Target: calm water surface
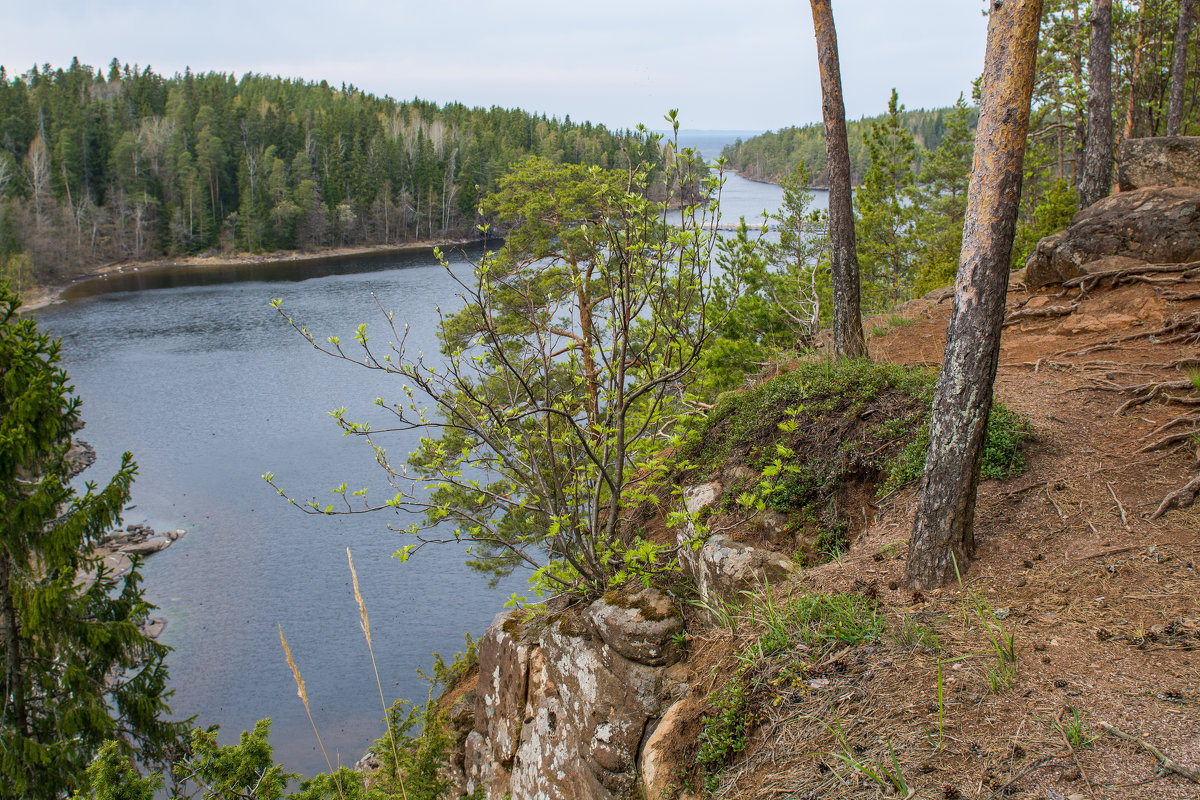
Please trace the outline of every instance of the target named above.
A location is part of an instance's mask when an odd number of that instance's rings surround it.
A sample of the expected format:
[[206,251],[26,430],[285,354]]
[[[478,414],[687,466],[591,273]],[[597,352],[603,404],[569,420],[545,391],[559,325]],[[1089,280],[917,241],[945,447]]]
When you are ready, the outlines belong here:
[[[220,726],[226,743],[263,717],[273,718],[272,741],[287,768],[310,774],[325,769],[279,644],[277,624],[282,624],[307,686],[314,717],[332,757],[351,764],[382,731],[381,711],[347,570],[345,549],[352,548],[369,612],[385,696],[424,701],[427,689],[414,670],[428,667],[433,650],[448,657],[462,647],[464,631],[479,635],[512,592],[524,589],[520,578],[493,589],[463,565],[463,552],[453,547],[425,548],[404,565],[390,556],[403,542],[385,526],[412,521],[394,516],[311,517],[289,506],[259,477],[268,470],[299,499],[333,500],[330,489],[344,480],[352,489],[370,485],[377,500],[391,496],[365,443],[342,436],[326,412],[344,405],[352,419],[372,419],[374,397],[399,398],[396,380],[321,356],[289,327],[267,303],[280,296],[288,313],[320,338],[336,334],[349,343],[359,322],[367,322],[377,340],[388,341],[373,296],[411,326],[409,345],[436,354],[435,309],[457,307],[454,282],[428,253],[326,265],[290,265],[188,275],[202,285],[162,285],[143,276],[117,291],[38,311],[44,329],[63,339],[64,361],[83,404],[84,437],[100,456],[85,477],[100,482],[115,472],[122,450],[132,451],[140,467],[126,521],[187,530],[183,540],[143,564],[145,593],[170,623],[162,640],[176,649],[169,657],[176,714]],[[741,197],[734,213],[750,216],[778,203],[779,189],[732,176],[725,197]],[[399,435],[388,444],[393,455],[411,451],[417,442]],[[458,254],[454,268],[469,273],[469,265]]]

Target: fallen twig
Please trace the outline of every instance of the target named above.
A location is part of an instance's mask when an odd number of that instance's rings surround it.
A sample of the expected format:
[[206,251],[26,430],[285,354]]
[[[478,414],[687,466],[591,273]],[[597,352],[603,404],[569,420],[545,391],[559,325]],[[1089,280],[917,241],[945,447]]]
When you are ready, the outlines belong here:
[[1073,560],[1080,561],[1109,556],[1127,552],[1143,547],[1145,543],[1138,543],[1138,544],[1109,548],[1077,556]]
[[1122,523],[1127,532],[1132,533],[1132,529],[1128,522],[1126,512],[1120,500],[1116,495],[1110,482],[1106,482],[1106,484],[1110,493],[1117,505]]
[[1066,517],[1058,503],[1054,499],[1050,493],[1048,483],[1045,492],[1045,493],[1060,517],[1060,520],[1066,522]]
[[1099,722],[1100,726],[1104,731],[1124,740],[1138,745],[1158,759],[1162,770],[1174,773],[1194,783],[1200,784],[1200,774],[1182,766],[1164,754],[1160,749],[1140,738],[1124,732],[1105,722]]

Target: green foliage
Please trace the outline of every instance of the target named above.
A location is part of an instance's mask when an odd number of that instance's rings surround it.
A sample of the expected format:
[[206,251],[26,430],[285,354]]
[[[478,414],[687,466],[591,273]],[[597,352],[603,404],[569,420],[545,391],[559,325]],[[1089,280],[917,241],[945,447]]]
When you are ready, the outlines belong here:
[[[726,624],[734,634],[740,624],[760,632],[736,654],[740,664],[729,680],[708,699],[713,713],[703,715],[696,760],[704,776],[706,790],[716,791],[721,772],[745,746],[747,734],[760,718],[761,703],[772,697],[776,706],[780,701],[780,692],[800,688],[804,683],[804,658],[811,649],[822,653],[828,647],[869,644],[877,641],[883,632],[883,623],[874,601],[856,593],[827,595],[809,594],[790,595],[780,604],[767,585],[759,595],[745,593],[742,607],[725,606],[725,613],[732,616]],[[805,651],[803,655],[796,650],[802,644]]]
[[477,640],[472,637],[470,633],[465,633],[465,649],[457,652],[448,666],[440,653],[434,652],[433,657],[432,675],[427,675],[419,669],[418,674],[428,681],[435,691],[440,687],[443,690],[449,690],[456,685],[478,666],[479,660],[477,645]]
[[661,151],[643,134],[499,107],[485,108],[374,96],[357,88],[254,74],[190,73],[167,76],[118,64],[104,75],[77,61],[64,68],[46,67],[0,80],[0,207],[0,245],[0,254],[28,252],[45,274],[106,259],[234,249],[252,251],[389,243],[475,234],[479,201],[517,161],[534,154],[550,162],[594,165],[607,169],[662,159]]
[[959,260],[973,152],[974,136],[971,126],[972,111],[961,96],[947,115],[945,135],[936,149],[923,155],[919,179],[915,235],[918,249],[914,289],[915,296],[921,296],[933,289],[954,283]]
[[698,763],[707,774],[705,789],[710,792],[715,791],[720,771],[745,747],[747,731],[751,721],[747,715],[747,687],[744,682],[745,667],[742,667],[723,688],[708,699],[715,713],[703,716],[701,721],[702,729],[698,738],[699,749],[696,758]]
[[397,744],[399,765],[393,756],[390,737],[384,735],[375,743],[373,750],[384,765],[377,774],[380,789],[387,792],[386,797],[403,797],[407,800],[437,800],[446,796],[454,784],[445,777],[444,768],[454,742],[442,714],[432,697],[424,706],[415,706],[402,700],[396,702],[390,709],[388,722]]
[[217,727],[192,730],[188,755],[173,767],[175,775],[183,784],[196,786],[205,800],[232,800],[237,797],[252,800],[277,800],[283,797],[288,784],[298,777],[274,762],[273,749],[268,740],[271,724],[270,720],[260,720],[251,731],[244,731],[236,744],[221,747],[217,742]]
[[[775,439],[781,424],[793,417],[789,409],[801,408],[806,419],[815,419],[847,411],[857,413],[888,388],[922,401],[931,401],[933,374],[930,370],[857,359],[853,360],[814,360],[798,364],[795,369],[743,392],[723,395],[707,418],[701,440],[688,452],[687,457],[705,467],[723,463],[736,452]],[[773,448],[759,448],[759,458],[776,455]]]
[[[806,163],[817,178],[818,185],[822,185],[826,162],[823,128],[821,124],[811,124],[762,134],[726,147],[721,154],[732,168],[752,179],[777,181],[794,170],[797,164]],[[911,133],[918,145],[930,149],[937,148],[946,134],[951,108],[904,110],[900,115],[903,127]],[[847,120],[847,136],[851,162],[852,181],[858,183],[869,167],[870,156],[865,141],[866,133],[871,125],[881,121],[887,114],[857,120]],[[973,131],[978,115],[977,110],[971,109],[970,124]]]
[[1033,210],[1031,218],[1027,219],[1023,216],[1019,219],[1015,236],[1011,268],[1016,269],[1023,267],[1039,241],[1044,237],[1065,229],[1076,212],[1076,198],[1074,189],[1064,180],[1055,180],[1050,183]]
[[903,106],[899,104],[897,92],[893,89],[888,105],[888,115],[871,123],[866,136],[870,165],[854,198],[856,216],[855,230],[862,281],[863,309],[868,312],[886,309],[909,296],[913,277],[913,262],[916,246],[914,227],[917,208],[915,191],[917,150],[912,134],[902,123]]
[[[355,333],[360,355],[348,356],[336,336],[321,344],[302,326],[287,320],[319,350],[397,378],[399,402],[375,401],[396,418],[393,428],[428,433],[405,467],[393,465],[370,424],[349,421],[341,409],[332,415],[346,433],[365,438],[398,494],[375,505],[338,487],[345,511],[311,501],[305,510],[320,514],[400,509],[423,512],[425,523],[407,529],[417,542],[401,549],[403,558],[427,542],[468,540],[471,566],[498,577],[521,567],[534,571],[534,589],[599,596],[613,583],[649,575],[661,566],[652,545],[622,538],[624,520],[642,503],[653,500],[666,472],[661,453],[697,413],[688,398],[695,366],[716,321],[710,312],[712,255],[716,240],[707,223],[719,210],[692,202],[707,198],[716,186],[691,152],[670,159],[661,175],[641,164],[618,172],[529,158],[504,179],[484,207],[510,227],[504,248],[477,263],[472,279],[461,280],[465,306],[444,320],[439,331],[445,360],[440,364],[405,349],[405,335],[386,314],[390,346],[373,345],[364,324]],[[678,199],[685,203],[680,226],[667,224],[668,211]]]
[[11,290],[19,297],[37,286],[36,273],[32,259],[25,253],[14,253],[6,256],[0,251],[0,282],[7,283]]
[[160,775],[141,777],[127,756],[123,755],[116,741],[108,741],[101,748],[95,760],[88,766],[80,793],[73,795],[73,800],[153,800],[163,783]]
[[[260,720],[251,731],[244,731],[236,744],[222,746],[217,743],[218,728],[193,729],[186,754],[174,764],[174,776],[180,785],[196,793],[203,800],[413,800],[448,800],[453,785],[442,772],[454,742],[432,698],[425,706],[415,706],[399,700],[390,708],[388,723],[397,743],[399,762],[393,757],[391,739],[386,733],[372,748],[384,766],[371,776],[344,767],[302,781],[298,774],[285,771],[274,759],[273,748],[269,742],[271,720]],[[121,754],[116,742],[107,742],[88,770],[83,793],[75,795],[73,800],[151,800],[163,783],[160,774],[140,777],[126,755]]]
[[[1025,472],[1026,464],[1023,451],[1024,445],[1033,438],[1033,429],[1029,420],[997,400],[993,402],[988,422],[980,473],[983,478],[1005,480]],[[927,418],[916,435],[895,458],[891,463],[888,478],[880,488],[880,494],[886,494],[920,478],[924,470],[926,453],[929,442],[929,424]]]
[[[809,344],[830,312],[831,290],[824,232],[827,223],[824,212],[809,209],[813,196],[806,188],[810,175],[802,162],[782,179],[783,199],[778,211],[765,216],[758,236],[752,239],[744,218],[734,236],[723,238],[718,246],[719,277],[716,283],[711,313],[715,329],[699,364],[702,393],[710,397],[735,387],[777,353],[801,349]],[[778,237],[767,235],[773,229]]]
[[89,482],[80,496],[70,483],[71,466],[66,456],[79,423],[79,404],[59,363],[59,343],[38,331],[36,324],[17,315],[19,301],[0,283],[0,498],[6,511],[0,521],[0,645],[0,698],[0,795],[15,799],[56,797],[74,788],[105,739],[118,739],[122,755],[134,753],[144,764],[162,763],[182,732],[182,724],[167,722],[165,648],[140,631],[153,607],[143,600],[136,566],[120,581],[116,580],[90,550],[118,521],[137,467],[126,452],[119,471],[102,490]]

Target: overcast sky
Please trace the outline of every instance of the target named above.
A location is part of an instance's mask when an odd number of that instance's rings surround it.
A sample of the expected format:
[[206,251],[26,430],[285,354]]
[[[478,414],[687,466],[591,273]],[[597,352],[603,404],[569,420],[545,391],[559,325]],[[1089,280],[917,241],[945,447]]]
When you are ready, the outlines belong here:
[[[762,0],[740,3],[699,0],[678,4],[643,0],[420,0],[316,2],[302,0],[45,0],[11,6],[0,29],[0,61],[13,75],[45,62],[64,67],[76,55],[84,64],[105,68],[112,58],[171,74],[190,66],[193,71],[251,72],[351,84],[375,94],[477,105],[515,107],[625,128],[640,123],[660,129],[665,111],[678,107],[685,128],[759,130],[813,122],[820,119],[819,90],[810,6],[802,0]],[[982,70],[986,25],[981,0],[834,0],[847,114],[851,118],[883,112],[892,86],[908,108],[950,105]]]

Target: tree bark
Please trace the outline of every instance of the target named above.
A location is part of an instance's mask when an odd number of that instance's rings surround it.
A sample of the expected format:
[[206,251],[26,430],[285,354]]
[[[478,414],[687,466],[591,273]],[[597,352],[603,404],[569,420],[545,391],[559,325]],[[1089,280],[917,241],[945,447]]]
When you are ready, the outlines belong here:
[[1093,4],[1090,22],[1090,41],[1088,71],[1087,114],[1087,136],[1083,171],[1078,188],[1080,208],[1086,208],[1110,194],[1112,181],[1113,149],[1113,124],[1111,83],[1112,67],[1112,17],[1111,0],[1097,0]]
[[1133,62],[1129,77],[1130,86],[1123,135],[1124,139],[1132,138],[1134,129],[1134,111],[1136,106],[1141,68],[1141,59],[1144,37],[1146,10],[1146,0],[1141,0],[1139,12],[1137,33],[1133,56]]
[[1167,136],[1178,136],[1181,132],[1184,109],[1184,85],[1186,78],[1186,67],[1188,44],[1195,15],[1195,0],[1181,0],[1179,22],[1176,36],[1171,76],[1170,94],[1167,127]]
[[962,247],[942,372],[935,389],[930,441],[906,567],[906,581],[915,588],[939,585],[953,576],[956,562],[962,570],[975,551],[973,520],[980,465],[998,359],[1012,247],[1021,188],[1025,148],[1042,5],[1042,0],[992,0],[982,87],[982,97]]
[[13,727],[23,736],[29,735],[20,647],[20,630],[11,589],[13,565],[9,553],[0,553],[0,637],[5,653],[4,676],[5,697],[0,698],[0,720]]
[[867,351],[860,312],[860,284],[852,205],[849,156],[836,34],[830,0],[810,0],[816,38],[821,88],[829,186],[829,236],[833,301],[833,327],[835,355],[840,358],[866,357]]

